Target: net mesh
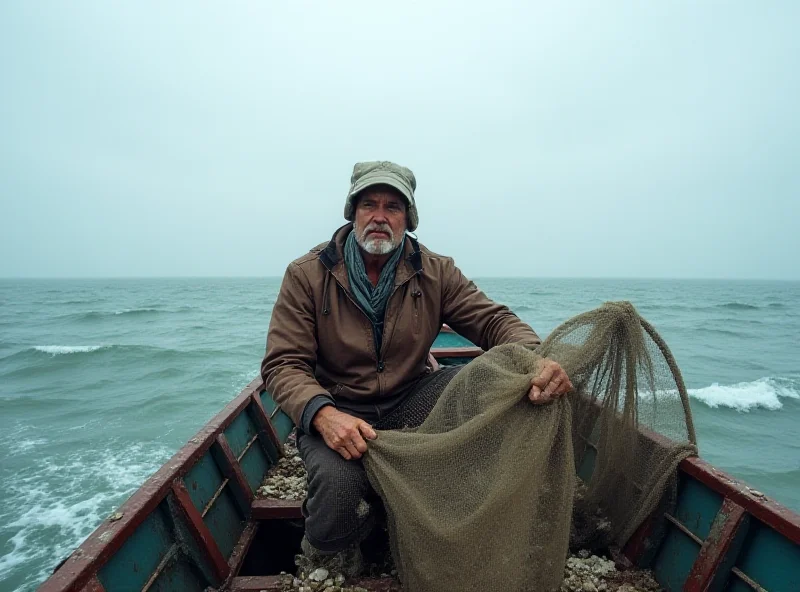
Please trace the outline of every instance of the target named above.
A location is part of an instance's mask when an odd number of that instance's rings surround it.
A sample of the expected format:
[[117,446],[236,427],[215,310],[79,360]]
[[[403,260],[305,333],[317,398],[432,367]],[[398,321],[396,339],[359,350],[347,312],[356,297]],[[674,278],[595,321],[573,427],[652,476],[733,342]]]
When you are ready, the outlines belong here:
[[[602,513],[610,519],[610,541],[621,546],[658,504],[683,458],[697,452],[685,386],[666,345],[629,303],[609,303],[561,324],[535,352],[515,344],[497,346],[468,364],[450,380],[429,415],[418,428],[380,431],[364,460],[370,481],[385,503],[393,555],[405,591],[432,592],[447,589],[492,591],[557,590],[562,582],[574,509],[587,515]],[[534,406],[525,397],[544,356],[559,362],[569,375],[577,392],[550,404]],[[577,472],[584,474],[594,464],[579,498],[579,507],[572,508]]]

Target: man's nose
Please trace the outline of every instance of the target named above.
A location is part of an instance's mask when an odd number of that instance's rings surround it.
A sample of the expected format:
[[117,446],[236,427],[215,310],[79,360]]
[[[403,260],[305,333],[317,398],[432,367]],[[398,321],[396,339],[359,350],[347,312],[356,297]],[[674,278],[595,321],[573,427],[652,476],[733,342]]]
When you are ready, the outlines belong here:
[[373,217],[373,223],[388,223],[388,218],[386,210],[382,208],[378,208],[375,213]]

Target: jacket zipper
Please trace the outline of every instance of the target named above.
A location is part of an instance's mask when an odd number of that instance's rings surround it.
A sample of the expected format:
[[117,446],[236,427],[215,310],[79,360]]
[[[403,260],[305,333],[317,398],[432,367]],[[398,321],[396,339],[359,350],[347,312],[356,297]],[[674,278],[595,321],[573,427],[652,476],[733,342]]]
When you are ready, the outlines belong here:
[[[340,286],[348,298],[365,317],[371,326],[372,322],[367,314],[330,270],[327,271],[331,274],[336,284]],[[376,354],[376,369],[378,374],[382,373],[385,368],[385,364],[382,358],[381,352],[377,352],[377,345],[373,337],[373,349]],[[397,291],[400,288],[409,282],[421,272],[417,270],[403,282],[397,285],[387,299],[387,311],[388,309],[388,303]],[[383,394],[380,378],[378,376],[379,390],[379,395]],[[387,341],[384,339],[381,349],[386,350]]]

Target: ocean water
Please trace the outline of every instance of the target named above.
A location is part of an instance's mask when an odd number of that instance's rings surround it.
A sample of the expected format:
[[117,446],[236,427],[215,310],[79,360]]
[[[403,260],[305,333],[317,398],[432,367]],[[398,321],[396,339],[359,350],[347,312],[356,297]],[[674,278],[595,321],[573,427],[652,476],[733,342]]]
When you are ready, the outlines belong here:
[[[0,591],[33,590],[67,554],[258,373],[269,319],[281,280],[264,279],[53,280],[0,280]],[[491,279],[475,280],[489,296],[508,305],[543,336],[567,318],[610,300],[629,300],[652,322],[671,348],[689,388],[701,454],[707,460],[790,507],[800,512],[800,283],[735,281]]]

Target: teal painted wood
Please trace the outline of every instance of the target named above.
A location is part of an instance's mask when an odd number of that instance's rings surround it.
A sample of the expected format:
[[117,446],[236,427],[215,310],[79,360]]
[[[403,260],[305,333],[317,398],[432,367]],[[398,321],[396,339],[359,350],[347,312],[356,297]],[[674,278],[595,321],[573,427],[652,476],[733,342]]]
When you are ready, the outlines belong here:
[[237,458],[239,458],[249,442],[257,433],[257,427],[251,419],[248,413],[240,413],[228,427],[224,432],[232,451]]
[[[270,462],[270,466],[275,463],[276,463],[280,455],[277,448],[268,437],[264,438],[262,433],[262,438],[260,438],[261,446]],[[255,426],[260,427],[261,423],[257,418],[261,413],[258,411],[255,399],[247,408],[247,412],[251,420]],[[260,402],[262,399],[261,395],[257,395]],[[270,421],[267,415],[266,421]]]
[[446,357],[442,358],[436,358],[439,365],[443,367],[453,366],[457,366],[465,364],[470,362],[474,358],[470,357]]
[[285,442],[291,432],[294,428],[294,425],[290,417],[281,411],[273,418],[273,424],[275,427],[279,438],[281,442]]
[[175,542],[174,532],[171,519],[165,503],[163,501],[134,532],[121,547],[98,572],[98,578],[107,592],[115,592],[140,591]]
[[275,411],[277,406],[272,397],[267,391],[262,391],[260,395],[262,403],[267,414],[278,435],[280,441],[284,442],[294,427],[292,420],[282,411]]
[[147,592],[199,592],[205,589],[209,585],[202,575],[197,569],[195,565],[184,557],[180,557],[160,574]]
[[727,583],[727,587],[724,589],[728,592],[753,592],[753,589],[747,584],[734,576],[732,576]]
[[253,494],[261,484],[266,473],[272,465],[270,460],[265,453],[257,441],[245,454],[240,461],[240,465]]
[[467,339],[456,333],[440,332],[437,336],[432,346],[433,349],[440,348],[465,347],[473,347],[476,345]]
[[245,526],[245,519],[240,512],[229,482],[209,509],[208,513],[203,517],[203,521],[206,525],[224,557],[228,559]]
[[673,525],[669,523],[667,534],[659,550],[652,567],[656,580],[668,592],[677,592],[682,590],[700,549],[698,544]]
[[695,535],[702,540],[706,539],[710,532],[712,524],[723,502],[723,497],[689,476],[681,475],[677,504],[674,516]]
[[271,416],[275,409],[276,409],[277,405],[271,395],[265,390],[260,392],[260,396],[263,406],[268,416]]
[[223,433],[211,448],[212,457],[224,476],[230,480],[230,485],[242,516],[249,516],[253,497],[251,489],[246,480],[242,483],[237,479],[235,465],[239,464],[231,452],[231,460],[230,462],[219,440],[223,440],[227,443]]
[[794,543],[757,520],[752,520],[736,566],[763,587],[771,592],[797,592],[800,588],[800,545]]
[[201,458],[189,471],[184,478],[184,483],[195,507],[198,511],[202,513],[208,503],[216,493],[224,480],[224,476],[221,471],[210,452],[206,452]]

